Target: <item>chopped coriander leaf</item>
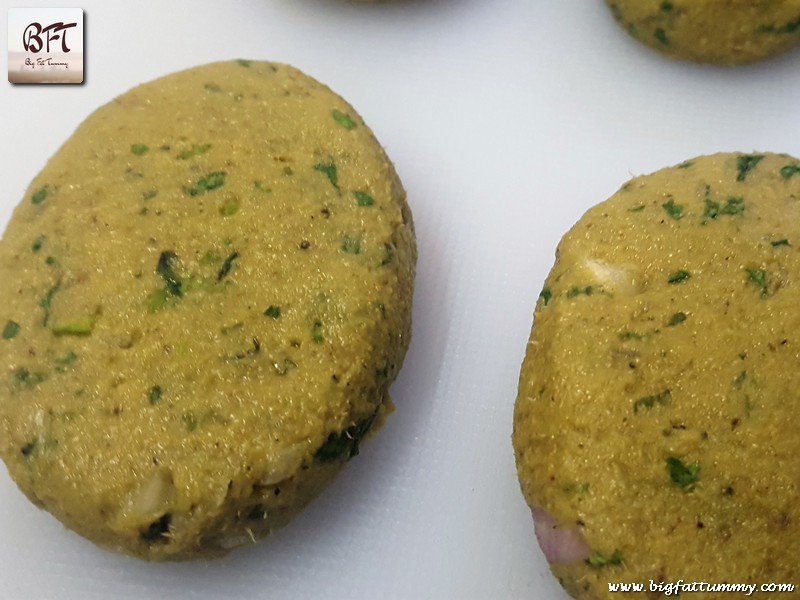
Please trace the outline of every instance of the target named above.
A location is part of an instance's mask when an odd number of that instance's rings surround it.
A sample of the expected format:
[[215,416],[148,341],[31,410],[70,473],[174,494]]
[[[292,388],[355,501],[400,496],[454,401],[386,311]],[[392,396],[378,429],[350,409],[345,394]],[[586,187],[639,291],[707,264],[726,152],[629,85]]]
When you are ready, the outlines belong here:
[[213,145],[209,143],[199,145],[193,145],[191,149],[185,150],[181,152],[177,155],[177,160],[187,160],[190,158],[203,154],[209,150]]
[[662,207],[672,219],[679,220],[683,215],[683,206],[675,203],[673,198],[670,198],[668,201],[662,204]]
[[594,290],[593,286],[588,286],[581,288],[574,286],[567,291],[566,297],[570,299],[582,294],[589,296],[593,295]]
[[39,306],[44,309],[43,326],[47,326],[50,316],[50,312],[52,303],[52,299],[59,290],[61,285],[60,279],[55,285],[50,288],[44,298],[40,299]]
[[73,363],[78,359],[78,355],[71,351],[66,354],[60,357],[56,358],[56,362],[60,365],[68,365]]
[[315,170],[326,175],[331,184],[338,190],[339,189],[338,182],[337,167],[332,161],[328,163],[318,163],[314,166],[314,170]]
[[672,11],[673,7],[672,3],[668,1],[662,1],[660,7],[661,11],[667,12]]
[[266,193],[270,193],[272,191],[271,188],[266,187],[259,181],[255,181],[254,184],[255,188],[262,192]]
[[357,125],[348,115],[338,110],[334,109],[331,114],[336,122],[343,127],[348,130],[354,129]]
[[360,237],[352,237],[348,235],[344,235],[342,240],[341,249],[344,252],[350,254],[359,254],[361,250],[361,241]]
[[161,399],[162,395],[162,389],[160,385],[153,386],[148,392],[147,399],[149,404],[154,405]]
[[597,551],[593,552],[586,560],[587,564],[593,567],[600,567],[614,565],[620,565],[622,562],[622,556],[619,550],[615,550],[610,556],[607,556],[602,553]]
[[737,159],[737,181],[744,181],[751,170],[753,170],[764,157],[764,155],[740,155]]
[[265,310],[263,314],[274,319],[278,319],[281,315],[281,310],[280,306],[272,305]]
[[14,339],[19,332],[21,328],[19,324],[9,319],[3,329],[2,334],[2,338],[6,340]]
[[637,414],[640,408],[651,409],[657,404],[663,406],[667,405],[669,403],[671,396],[671,391],[668,389],[660,393],[643,397],[635,401],[633,405],[633,412]]
[[757,268],[746,268],[745,270],[748,275],[749,281],[757,286],[761,289],[761,296],[765,298],[768,294],[768,288],[766,280],[767,273],[765,269]]
[[666,460],[666,466],[669,476],[673,483],[682,488],[688,488],[698,481],[699,477],[700,467],[699,462],[695,461],[688,466],[679,459],[675,457],[668,457]]
[[662,28],[656,28],[654,32],[654,37],[662,44],[666,46],[670,44],[666,34],[665,30]]
[[694,165],[694,161],[685,161],[677,166],[678,168],[685,169],[689,168]]
[[642,204],[628,209],[627,208],[627,212],[640,212],[644,210],[645,208],[645,204]]
[[48,194],[48,186],[44,185],[31,196],[31,202],[34,204],[39,204],[43,202],[47,198]]
[[623,341],[634,340],[641,340],[645,338],[645,335],[632,331],[626,331],[619,334],[619,339]]
[[678,325],[686,321],[687,317],[686,313],[680,312],[675,312],[671,317],[667,323],[669,327]]
[[552,292],[550,288],[546,287],[544,287],[541,291],[539,295],[539,296],[543,301],[545,306],[546,306],[552,297]]
[[377,413],[375,413],[360,422],[345,429],[340,432],[334,432],[330,433],[327,439],[314,454],[314,459],[324,462],[334,461],[342,459],[347,460],[359,454],[359,447],[361,442],[372,426],[375,420]]
[[293,171],[291,167],[287,166],[283,168],[283,174],[286,176],[291,176],[293,175]]
[[160,256],[157,264],[156,271],[164,280],[166,284],[167,295],[182,296],[182,282],[180,278],[175,272],[174,268],[178,258],[174,252],[170,251],[163,251]]
[[133,154],[137,156],[141,156],[145,154],[149,149],[148,145],[138,143],[131,145],[130,150]]
[[243,59],[237,59],[237,61],[236,61],[240,66],[245,67],[250,67],[252,63],[252,61]]
[[20,452],[24,457],[28,458],[34,455],[37,448],[36,440],[25,444],[20,448]]
[[791,246],[791,245],[788,240],[789,239],[783,239],[777,240],[770,243],[772,247],[787,246]]
[[784,179],[788,179],[797,174],[800,174],[800,163],[796,164],[792,164],[784,166],[780,170],[780,174]]
[[704,219],[715,219],[721,215],[734,215],[743,213],[745,209],[744,199],[741,197],[730,197],[726,199],[724,206],[717,202],[713,201],[708,198],[704,198],[705,207],[703,215]]
[[225,260],[217,275],[217,281],[220,281],[229,274],[233,266],[233,262],[241,255],[238,251],[233,251]]
[[374,204],[374,200],[372,196],[365,192],[359,191],[354,191],[353,194],[357,201],[358,206],[366,207],[367,206],[371,206]]
[[189,196],[196,196],[205,194],[206,192],[214,190],[224,185],[226,176],[226,171],[216,171],[210,173],[199,180],[188,189]]
[[685,270],[679,270],[674,272],[669,275],[667,280],[669,284],[673,284],[680,283],[687,280],[691,277],[691,273]]

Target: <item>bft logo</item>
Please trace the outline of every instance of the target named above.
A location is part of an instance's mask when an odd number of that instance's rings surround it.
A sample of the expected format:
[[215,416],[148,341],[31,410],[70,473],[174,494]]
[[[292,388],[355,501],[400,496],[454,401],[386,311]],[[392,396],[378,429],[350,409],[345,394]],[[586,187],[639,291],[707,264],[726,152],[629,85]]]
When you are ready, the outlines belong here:
[[[50,53],[50,43],[59,40],[61,41],[61,51],[68,54],[71,50],[67,45],[67,30],[77,26],[77,22],[69,23],[57,22],[44,27],[38,22],[33,22],[28,25],[23,33],[23,46],[26,52],[38,53],[46,46],[46,52]],[[45,35],[44,41],[41,37]]]

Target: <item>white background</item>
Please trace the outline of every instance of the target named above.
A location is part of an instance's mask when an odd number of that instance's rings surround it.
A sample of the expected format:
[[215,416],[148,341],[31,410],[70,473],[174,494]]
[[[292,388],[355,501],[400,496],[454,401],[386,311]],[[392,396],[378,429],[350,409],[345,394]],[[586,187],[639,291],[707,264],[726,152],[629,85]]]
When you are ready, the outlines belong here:
[[[564,599],[536,545],[529,514],[517,486],[510,435],[517,380],[536,300],[559,238],[590,206],[608,197],[627,179],[707,152],[766,150],[800,154],[800,55],[798,51],[752,66],[732,69],[693,65],[667,60],[636,44],[615,25],[601,0],[410,0],[378,5],[350,4],[342,0],[179,1],[139,0],[132,2],[86,0],[85,85],[0,85],[2,185],[0,189],[0,223],[3,227],[34,176],[89,112],[140,82],[201,63],[236,57],[289,62],[325,83],[354,105],[386,148],[406,187],[417,225],[419,256],[412,348],[393,393],[398,410],[330,489],[290,526],[257,545],[241,549],[216,562],[149,564],[100,550],[28,503],[0,467],[0,600],[173,598],[178,599]],[[54,6],[42,1],[12,5]]]

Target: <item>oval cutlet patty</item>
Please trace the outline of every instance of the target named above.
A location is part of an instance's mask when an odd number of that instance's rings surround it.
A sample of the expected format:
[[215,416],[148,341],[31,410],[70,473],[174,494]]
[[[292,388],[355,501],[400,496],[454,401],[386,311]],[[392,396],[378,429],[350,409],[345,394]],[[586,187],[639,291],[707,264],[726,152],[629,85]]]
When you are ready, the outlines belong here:
[[[537,303],[515,408],[513,440],[522,492],[533,511],[540,545],[563,586],[576,598],[613,598],[607,582],[794,582],[800,573],[799,438],[795,427],[800,411],[798,364],[800,360],[800,160],[777,154],[719,154],[702,157],[629,181],[613,197],[588,211],[559,243],[555,262]],[[706,598],[726,598],[711,592]]]
[[800,0],[768,0],[756,2],[745,0],[606,0],[616,20],[631,36],[665,55],[676,58],[701,62],[732,65],[752,62],[787,50],[800,42]]
[[0,383],[0,454],[23,493],[73,529],[101,545],[148,559],[180,559],[219,554],[283,525],[328,484],[392,407],[387,390],[399,370],[410,339],[410,311],[416,254],[412,220],[401,183],[382,148],[351,106],[324,86],[289,66],[242,60],[199,66],[137,87],[97,110],[84,122],[35,179],[11,219],[0,246],[1,361],[7,367]]

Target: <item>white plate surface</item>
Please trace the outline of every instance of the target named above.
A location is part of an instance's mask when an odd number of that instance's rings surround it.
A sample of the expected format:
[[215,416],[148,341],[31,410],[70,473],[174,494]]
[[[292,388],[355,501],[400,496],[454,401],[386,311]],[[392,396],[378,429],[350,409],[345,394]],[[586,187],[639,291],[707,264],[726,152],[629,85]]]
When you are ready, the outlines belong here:
[[[728,70],[669,61],[636,44],[617,28],[601,0],[411,0],[375,5],[352,4],[339,0],[274,0],[215,2],[207,0],[86,0],[86,83],[80,86],[0,85],[2,187],[0,221],[2,228],[35,175],[87,114],[134,85],[185,67],[227,58],[266,59],[291,63],[330,86],[355,106],[390,154],[406,187],[417,225],[419,256],[412,348],[392,394],[399,409],[336,483],[295,522],[267,540],[215,562],[148,564],[98,549],[29,504],[0,467],[0,600],[188,599],[515,599],[552,600],[566,597],[550,574],[534,539],[530,517],[517,485],[510,439],[513,403],[534,304],[560,236],[592,205],[611,195],[626,179],[697,155],[726,150],[768,150],[800,155],[800,51],[751,66]],[[42,2],[4,2],[1,7],[40,6]]]

